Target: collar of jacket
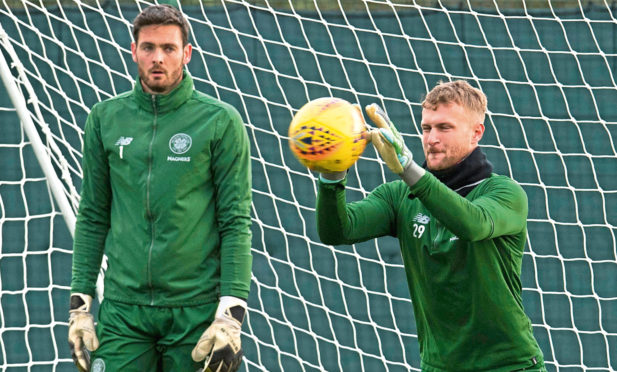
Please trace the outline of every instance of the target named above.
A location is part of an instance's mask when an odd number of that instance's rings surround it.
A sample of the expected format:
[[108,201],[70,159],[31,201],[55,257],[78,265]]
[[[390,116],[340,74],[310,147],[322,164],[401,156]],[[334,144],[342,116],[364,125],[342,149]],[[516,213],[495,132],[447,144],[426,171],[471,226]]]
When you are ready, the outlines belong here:
[[152,97],[155,96],[155,103],[157,112],[162,113],[176,109],[191,97],[193,90],[193,81],[191,75],[184,69],[182,80],[179,85],[175,87],[172,91],[167,94],[157,94],[155,95],[144,92],[141,82],[139,77],[138,77],[133,90],[133,94],[139,106],[143,109],[149,112],[154,112],[153,102]]
[[464,197],[476,186],[483,180],[487,178],[491,175],[493,168],[492,164],[488,161],[483,151],[478,146],[462,161],[448,169],[437,171],[427,169],[426,160],[422,166],[451,189]]

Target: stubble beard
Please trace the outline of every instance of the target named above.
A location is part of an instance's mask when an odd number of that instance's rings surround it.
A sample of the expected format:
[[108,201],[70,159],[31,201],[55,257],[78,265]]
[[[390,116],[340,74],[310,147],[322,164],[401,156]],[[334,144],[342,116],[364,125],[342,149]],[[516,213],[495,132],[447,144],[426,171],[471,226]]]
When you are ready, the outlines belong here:
[[[435,164],[430,164],[427,159],[427,168],[431,170],[440,171],[452,168],[459,163],[469,155],[473,150],[473,149],[470,150],[461,146],[457,146],[453,145],[453,147],[448,149],[444,149],[438,153],[443,157]],[[424,155],[428,160],[428,152]]]
[[[150,78],[148,72],[141,68],[138,68],[138,74],[143,85],[144,85],[152,92],[156,94],[161,94],[170,92],[174,88],[179,84],[182,79],[182,69],[179,70],[180,72],[171,76],[164,74],[163,79],[157,80]],[[168,76],[174,80],[170,83],[165,85],[165,77],[169,77]]]

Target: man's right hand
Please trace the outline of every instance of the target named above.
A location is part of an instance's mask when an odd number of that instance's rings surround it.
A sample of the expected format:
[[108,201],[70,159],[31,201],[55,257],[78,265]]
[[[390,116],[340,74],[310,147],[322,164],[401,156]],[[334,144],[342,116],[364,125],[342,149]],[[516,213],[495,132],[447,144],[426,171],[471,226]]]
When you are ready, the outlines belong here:
[[70,298],[69,325],[68,340],[70,347],[73,360],[80,372],[86,372],[90,371],[90,360],[89,351],[95,351],[99,346],[99,342],[95,330],[93,317],[90,311],[92,300],[92,296],[80,293],[73,293]]
[[[344,171],[332,172],[326,172],[322,171],[320,174],[320,180],[325,183],[337,183],[341,181],[346,177],[348,170],[342,170]],[[367,142],[367,143],[371,141],[371,136],[369,131],[364,131],[363,137]],[[358,104],[353,104],[353,106],[357,111],[360,117],[363,118],[362,109]]]

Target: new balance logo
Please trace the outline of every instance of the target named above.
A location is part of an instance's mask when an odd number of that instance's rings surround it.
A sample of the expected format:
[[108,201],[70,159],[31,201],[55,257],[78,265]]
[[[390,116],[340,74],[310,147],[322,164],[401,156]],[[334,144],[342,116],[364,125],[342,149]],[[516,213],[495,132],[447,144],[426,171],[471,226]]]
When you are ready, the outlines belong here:
[[120,159],[123,159],[123,150],[124,146],[129,146],[133,139],[133,137],[126,137],[122,136],[116,141],[115,145],[118,146],[119,146],[119,155]]
[[116,141],[115,145],[118,146],[127,146],[132,142],[133,138],[134,137],[126,137],[122,136]]
[[430,221],[430,217],[427,216],[421,213],[418,213],[412,220],[421,224],[428,224]]

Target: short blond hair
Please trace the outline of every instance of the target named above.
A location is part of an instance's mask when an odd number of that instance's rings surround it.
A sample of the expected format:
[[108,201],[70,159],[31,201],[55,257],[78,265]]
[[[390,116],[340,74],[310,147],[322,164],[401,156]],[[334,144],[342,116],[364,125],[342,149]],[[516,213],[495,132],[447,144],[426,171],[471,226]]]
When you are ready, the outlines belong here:
[[443,104],[456,103],[462,106],[471,112],[479,115],[482,122],[487,109],[487,96],[480,90],[473,87],[465,81],[461,80],[451,82],[439,82],[426,96],[421,106],[425,109],[436,110],[438,105]]

